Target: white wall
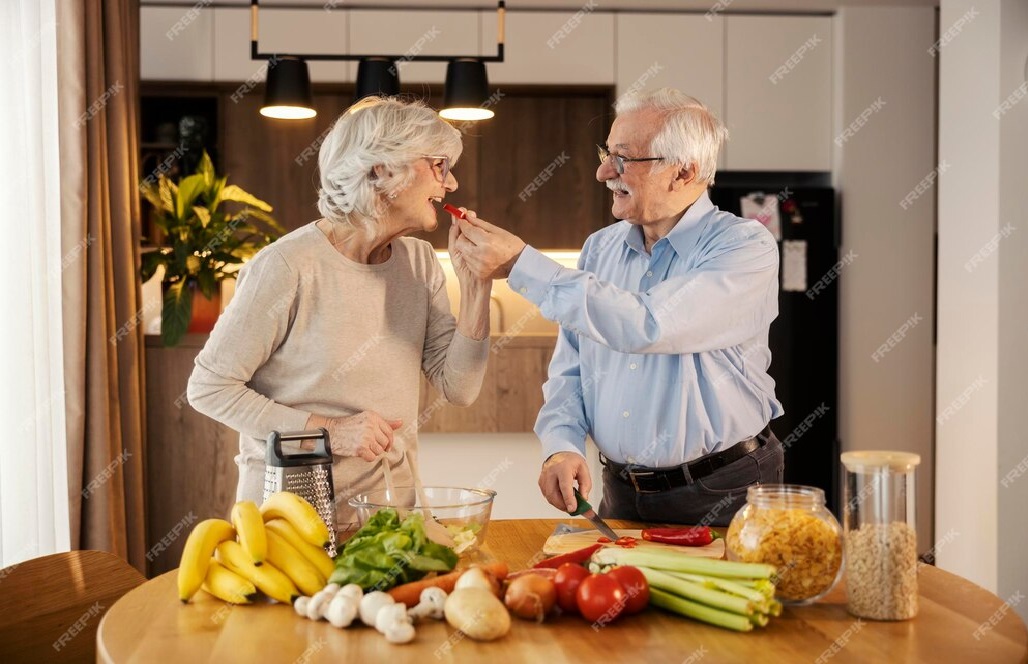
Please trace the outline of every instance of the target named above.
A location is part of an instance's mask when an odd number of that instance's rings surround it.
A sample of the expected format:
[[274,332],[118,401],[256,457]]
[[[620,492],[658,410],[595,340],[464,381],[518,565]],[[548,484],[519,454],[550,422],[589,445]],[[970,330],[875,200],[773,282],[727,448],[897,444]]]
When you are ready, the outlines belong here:
[[[937,534],[960,533],[937,554],[939,565],[989,588],[1005,599],[1028,588],[1024,507],[1028,504],[1028,480],[1016,468],[1028,455],[1028,440],[1023,433],[1023,416],[1028,384],[1028,349],[1024,346],[1028,312],[1026,296],[1028,247],[1023,199],[1028,172],[1028,101],[1022,100],[997,118],[998,106],[1024,83],[1028,43],[1028,11],[1023,0],[1006,0],[986,4],[963,0],[942,0],[939,31],[944,35],[964,16],[973,15],[940,51],[939,157],[951,166],[939,179],[938,334],[936,406],[941,420],[937,429]],[[1028,617],[1028,606],[1021,602],[1016,611]],[[1001,234],[1008,223],[1015,228],[1007,238]]]
[[[419,435],[420,454],[419,460],[423,482],[427,485],[462,486],[489,488],[497,492],[492,513],[492,519],[537,518],[561,518],[563,514],[543,499],[537,484],[542,461],[540,444],[534,434],[455,434],[433,433]],[[590,441],[588,449],[589,466],[595,486],[588,497],[593,506],[598,506],[602,497],[601,470],[595,446]]]
[[[1022,96],[1018,104],[1000,116],[999,218],[1001,226],[1010,223],[1018,229],[1003,240],[999,253],[999,303],[1000,311],[999,352],[1002,359],[998,384],[998,508],[999,533],[997,593],[1005,600],[1019,591],[1028,591],[1028,531],[1025,509],[1028,504],[1028,474],[1016,477],[1010,476],[1020,464],[1023,470],[1028,462],[1028,437],[1025,433],[1023,413],[1028,396],[1028,351],[1024,348],[1028,331],[1028,215],[1024,203],[1024,193],[1028,178],[1028,30],[1028,3],[1023,0],[1005,0],[1002,9],[1000,45],[1000,95],[1003,99],[1020,88]],[[1028,621],[1028,603],[1020,602],[1016,608],[1022,617]]]
[[[840,193],[843,240],[840,255],[853,251],[857,257],[840,272],[840,435],[844,450],[889,449],[916,452],[923,457],[918,478],[918,517],[919,551],[932,547],[933,411],[933,273],[934,195],[925,195],[904,209],[900,202],[935,166],[935,62],[927,51],[936,39],[933,8],[843,7],[835,17],[835,102],[833,179]],[[921,318],[894,347],[872,357],[903,323],[915,315]],[[843,133],[857,121],[861,125],[851,133]],[[870,108],[862,124],[858,119]]]

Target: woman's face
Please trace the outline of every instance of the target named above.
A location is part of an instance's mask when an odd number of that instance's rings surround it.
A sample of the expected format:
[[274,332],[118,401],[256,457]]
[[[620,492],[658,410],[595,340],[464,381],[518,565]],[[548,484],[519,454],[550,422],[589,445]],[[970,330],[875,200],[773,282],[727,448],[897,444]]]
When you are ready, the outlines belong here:
[[458,182],[449,169],[449,162],[447,158],[433,157],[421,157],[414,162],[414,177],[409,185],[397,193],[395,198],[391,200],[387,214],[407,232],[430,231],[437,229],[439,208],[437,204],[442,202],[447,193],[455,191],[458,187]]

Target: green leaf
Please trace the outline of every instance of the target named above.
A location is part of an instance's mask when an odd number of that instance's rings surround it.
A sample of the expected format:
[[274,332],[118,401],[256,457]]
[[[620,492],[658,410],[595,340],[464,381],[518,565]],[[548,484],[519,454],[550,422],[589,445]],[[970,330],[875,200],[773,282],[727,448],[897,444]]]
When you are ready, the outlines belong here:
[[213,165],[208,153],[204,150],[196,173],[202,176],[204,184],[204,189],[210,190],[214,183],[215,179],[215,174]]
[[176,215],[181,219],[185,219],[185,211],[191,207],[196,199],[204,189],[204,180],[202,175],[195,174],[186,177],[181,180],[178,186],[178,193],[176,199]]
[[268,212],[272,211],[272,206],[246,192],[236,185],[227,185],[222,190],[220,196],[220,201],[233,201],[242,203],[259,209]]
[[217,285],[213,271],[209,269],[201,269],[197,276],[198,287],[203,296],[208,299],[211,299],[216,291]]
[[161,197],[158,185],[151,181],[144,180],[140,185],[140,190],[143,195],[156,210],[165,210],[164,202]]
[[164,346],[173,346],[177,345],[186,332],[191,318],[192,308],[192,291],[185,285],[187,280],[183,279],[170,285],[165,293],[162,308],[161,331],[162,342]]
[[200,206],[193,206],[192,210],[200,221],[202,227],[206,228],[211,220],[211,216],[210,212],[206,207]]
[[141,264],[140,273],[142,282],[147,282],[153,277],[158,267],[167,263],[167,259],[161,250],[152,250],[141,255]]
[[163,175],[159,177],[158,194],[160,203],[158,208],[168,213],[174,213],[174,206],[173,195],[176,189],[174,183],[169,179]]
[[257,219],[263,222],[276,231],[285,234],[285,230],[274,217],[260,210],[253,208],[251,208],[242,213],[249,217]]

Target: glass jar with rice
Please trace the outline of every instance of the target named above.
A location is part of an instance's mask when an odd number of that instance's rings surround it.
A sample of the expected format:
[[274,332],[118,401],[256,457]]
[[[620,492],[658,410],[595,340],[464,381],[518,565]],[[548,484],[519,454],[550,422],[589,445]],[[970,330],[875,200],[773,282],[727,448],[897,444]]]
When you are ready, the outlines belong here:
[[777,568],[776,595],[782,602],[795,605],[812,603],[830,591],[841,577],[843,554],[842,531],[838,522],[826,507],[823,490],[813,487],[791,485],[759,485],[748,488],[746,505],[735,515],[729,527],[726,538],[728,557],[733,560],[771,564]]

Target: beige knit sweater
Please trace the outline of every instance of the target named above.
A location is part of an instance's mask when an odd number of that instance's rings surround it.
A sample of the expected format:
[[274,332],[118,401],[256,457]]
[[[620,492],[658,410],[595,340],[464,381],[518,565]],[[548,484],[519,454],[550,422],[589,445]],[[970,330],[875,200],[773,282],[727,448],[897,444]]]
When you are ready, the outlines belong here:
[[[477,399],[486,367],[489,341],[473,341],[457,332],[447,296],[443,271],[429,243],[407,237],[393,242],[390,259],[379,265],[354,263],[336,251],[314,222],[286,235],[260,252],[241,269],[234,297],[218,321],[196,361],[187,392],[189,403],[198,411],[240,432],[238,500],[262,501],[267,436],[273,431],[300,431],[311,413],[338,418],[371,409],[387,419],[403,419],[388,456],[397,486],[410,485],[411,478],[404,451],[417,445],[420,373],[424,373],[449,402],[465,406]],[[355,457],[334,457],[333,471],[338,527],[346,527],[356,520],[346,501],[356,493],[383,487],[381,466]]]

